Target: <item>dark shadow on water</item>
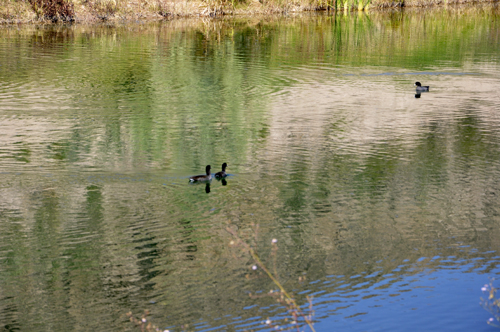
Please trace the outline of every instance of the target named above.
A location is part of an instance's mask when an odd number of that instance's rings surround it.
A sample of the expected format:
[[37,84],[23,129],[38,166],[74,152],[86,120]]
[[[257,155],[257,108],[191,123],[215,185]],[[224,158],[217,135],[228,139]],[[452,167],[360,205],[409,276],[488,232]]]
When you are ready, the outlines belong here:
[[208,181],[201,181],[189,182],[189,185],[197,186],[203,184],[205,184],[205,191],[207,194],[211,192],[210,185],[212,180]]
[[415,96],[415,98],[421,98],[421,94],[423,93],[427,93],[429,91],[416,91]]
[[216,177],[215,179],[220,182],[221,182],[222,185],[225,186],[227,185],[227,182],[226,177]]

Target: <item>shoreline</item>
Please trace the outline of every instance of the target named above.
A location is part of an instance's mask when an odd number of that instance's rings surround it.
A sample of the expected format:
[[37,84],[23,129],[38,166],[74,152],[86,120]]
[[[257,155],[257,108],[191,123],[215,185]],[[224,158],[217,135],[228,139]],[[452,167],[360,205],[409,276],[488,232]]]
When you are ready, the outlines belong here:
[[[297,2],[277,3],[272,0],[250,0],[245,3],[237,3],[226,0],[185,1],[149,0],[90,0],[24,0],[18,1],[0,0],[0,25],[74,23],[78,24],[154,22],[184,18],[239,18],[261,16],[269,16],[329,12],[333,13],[374,12],[435,9],[440,8],[481,8],[485,6],[496,11],[499,7],[499,0],[482,0],[478,1],[458,0],[365,0],[343,0],[310,0],[306,2]],[[57,2],[59,7],[45,8],[45,15],[43,10],[44,2]],[[65,6],[61,11],[61,3]],[[50,10],[55,13],[50,15]]]

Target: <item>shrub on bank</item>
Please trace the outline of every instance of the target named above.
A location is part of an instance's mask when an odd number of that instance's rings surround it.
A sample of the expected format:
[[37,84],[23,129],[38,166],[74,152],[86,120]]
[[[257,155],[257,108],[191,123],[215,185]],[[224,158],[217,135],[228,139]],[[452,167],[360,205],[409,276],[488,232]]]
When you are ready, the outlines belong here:
[[31,6],[37,17],[43,20],[47,20],[56,22],[59,21],[73,21],[75,16],[74,7],[73,3],[69,0],[28,0]]

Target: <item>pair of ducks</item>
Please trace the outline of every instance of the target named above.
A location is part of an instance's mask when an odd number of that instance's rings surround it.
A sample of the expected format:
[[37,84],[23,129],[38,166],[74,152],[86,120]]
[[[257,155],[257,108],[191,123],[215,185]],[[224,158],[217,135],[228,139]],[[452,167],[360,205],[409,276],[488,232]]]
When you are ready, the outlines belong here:
[[[206,169],[206,175],[199,175],[193,176],[189,178],[190,182],[198,182],[209,181],[212,179],[211,170],[211,166],[207,164]],[[215,178],[220,179],[224,179],[227,175],[225,171],[226,167],[227,167],[227,163],[223,163],[222,166],[222,171],[215,173]]]

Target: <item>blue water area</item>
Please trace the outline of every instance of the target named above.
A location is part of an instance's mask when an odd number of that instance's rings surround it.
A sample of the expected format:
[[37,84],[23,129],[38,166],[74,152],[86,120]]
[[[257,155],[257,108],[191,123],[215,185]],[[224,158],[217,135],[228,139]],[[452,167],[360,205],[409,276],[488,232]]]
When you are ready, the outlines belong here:
[[[487,324],[488,319],[492,317],[480,304],[480,297],[487,298],[488,294],[483,293],[480,288],[490,282],[488,275],[452,270],[438,270],[436,271],[423,271],[415,275],[403,277],[396,283],[382,292],[377,284],[358,292],[351,293],[349,297],[345,297],[340,294],[331,294],[317,297],[314,302],[320,303],[316,312],[318,321],[314,326],[317,331],[400,331],[410,329],[414,331],[494,331],[493,327]],[[498,275],[500,270],[492,271],[492,275]]]

